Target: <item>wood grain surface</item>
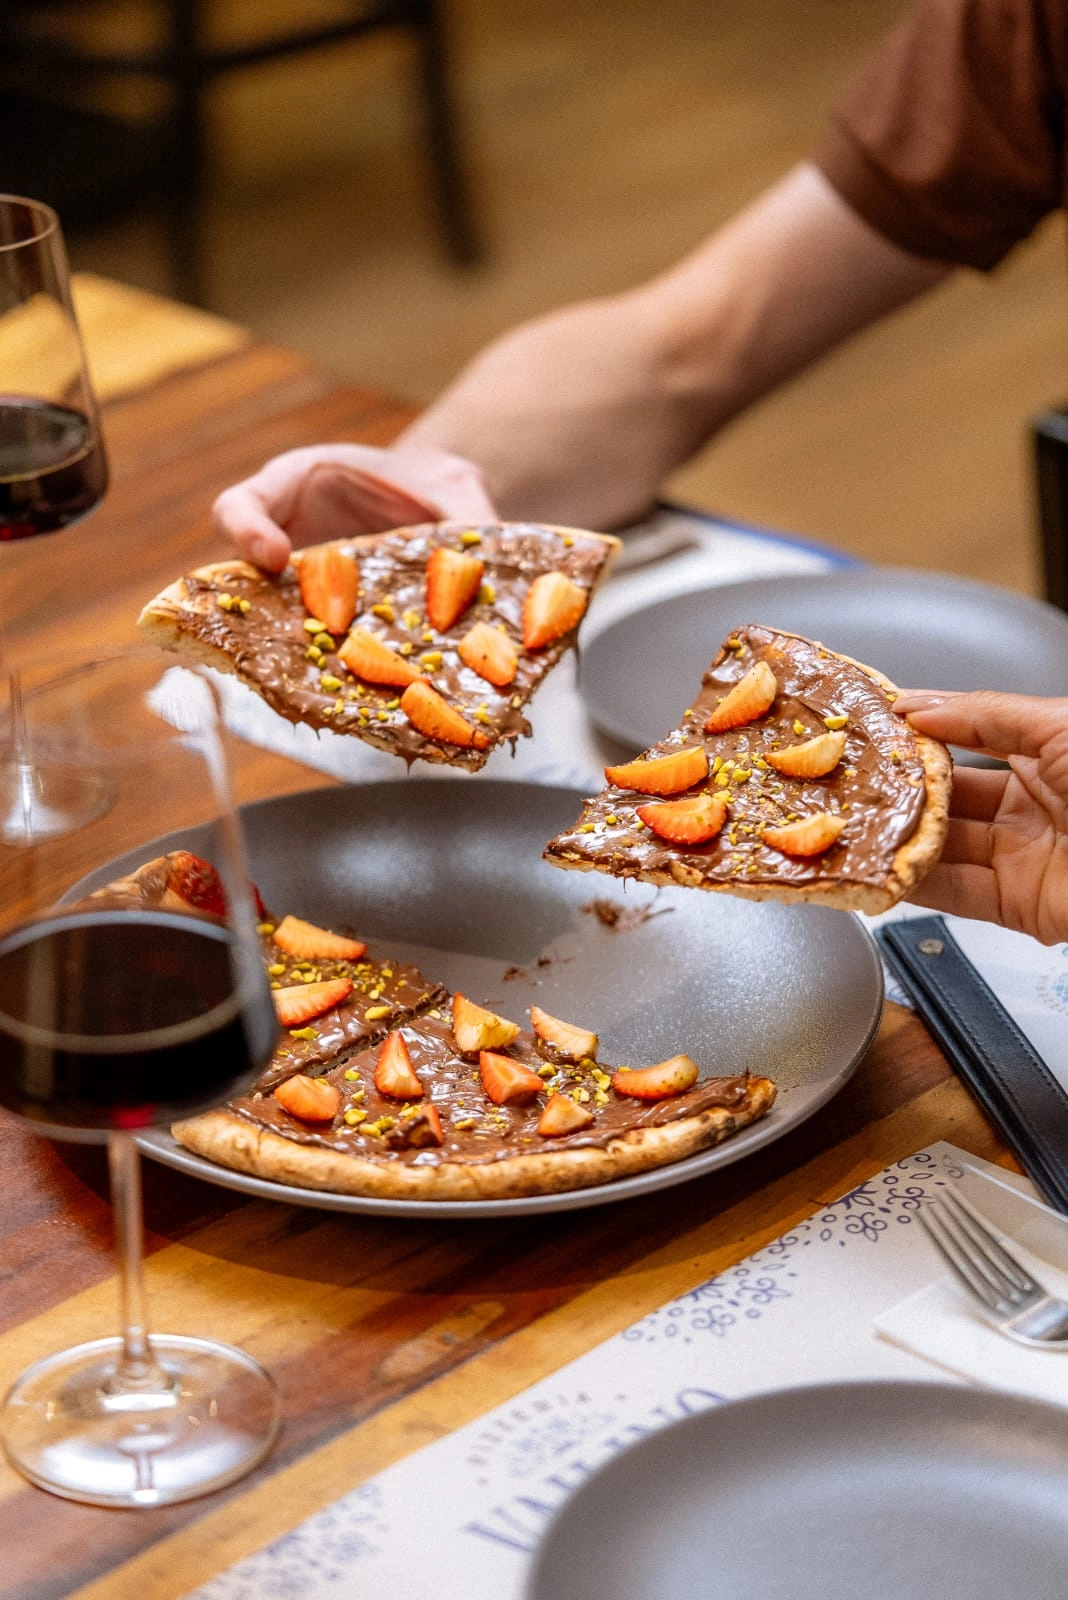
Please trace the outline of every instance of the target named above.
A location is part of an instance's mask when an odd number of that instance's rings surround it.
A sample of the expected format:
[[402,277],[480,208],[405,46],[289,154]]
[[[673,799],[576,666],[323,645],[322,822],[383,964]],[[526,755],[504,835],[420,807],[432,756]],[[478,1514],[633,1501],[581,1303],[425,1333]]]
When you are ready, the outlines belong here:
[[[632,1321],[735,1262],[880,1169],[940,1137],[1007,1166],[1012,1161],[918,1020],[889,1004],[877,1040],[846,1089],[799,1128],[740,1162],[645,1198],[545,1217],[428,1221],[345,1215],[251,1199],[145,1161],[147,1275],[152,1327],[211,1335],[246,1348],[272,1371],[282,1391],[285,1424],[275,1453],[254,1475],[230,1490],[173,1508],[119,1513],[64,1503],[0,1468],[0,1593],[12,1600],[134,1600],[179,1596],[392,1462],[493,1407]],[[210,533],[210,502],[220,489],[280,449],[331,437],[386,442],[411,412],[403,403],[372,389],[339,386],[297,355],[239,340],[223,352],[154,376],[146,388],[108,401],[104,412],[114,483],[106,504],[78,529],[3,554],[1,583],[15,651],[26,658],[130,637],[142,601],[190,565],[223,553]],[[119,1313],[103,1150],[35,1138],[5,1115],[0,1120],[4,1202],[0,1216],[0,1383],[6,1388],[26,1363],[69,1344],[115,1332]],[[234,752],[242,800],[316,786],[325,780],[282,758],[242,747]]]

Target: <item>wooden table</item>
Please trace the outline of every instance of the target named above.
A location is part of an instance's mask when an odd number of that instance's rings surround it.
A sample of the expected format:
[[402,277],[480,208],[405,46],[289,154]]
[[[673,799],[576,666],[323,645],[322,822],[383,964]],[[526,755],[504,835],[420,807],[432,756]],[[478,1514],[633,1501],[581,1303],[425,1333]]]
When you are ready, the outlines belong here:
[[[1010,1167],[1011,1158],[918,1020],[889,1003],[877,1039],[846,1091],[785,1137],[734,1165],[650,1197],[543,1218],[425,1222],[352,1216],[252,1200],[145,1161],[148,1283],[153,1327],[209,1334],[246,1348],[274,1373],[282,1392],[285,1421],[277,1451],[255,1475],[229,1491],[169,1509],[117,1513],[69,1504],[33,1488],[0,1466],[0,1593],[12,1600],[78,1595],[79,1600],[158,1600],[179,1596],[393,1462],[488,1410],[674,1296],[726,1268],[894,1161],[940,1138]],[[339,384],[290,351],[269,347],[216,320],[93,280],[80,284],[87,341],[103,393],[114,486],[105,504],[77,530],[4,552],[4,601],[13,653],[21,657],[129,638],[142,601],[182,570],[223,553],[209,530],[213,495],[283,448],[331,439],[386,443],[411,415],[410,407],[375,390]],[[0,1219],[0,1381],[5,1387],[32,1359],[118,1328],[110,1209],[102,1150],[47,1142],[0,1120],[4,1202]],[[321,785],[328,781],[281,757],[243,747],[235,753],[241,800]]]

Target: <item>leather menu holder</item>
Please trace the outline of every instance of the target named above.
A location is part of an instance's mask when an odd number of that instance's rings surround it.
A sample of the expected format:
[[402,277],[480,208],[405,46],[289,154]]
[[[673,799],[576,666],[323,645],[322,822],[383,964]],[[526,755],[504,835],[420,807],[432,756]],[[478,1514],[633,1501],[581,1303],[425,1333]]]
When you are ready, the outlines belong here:
[[960,1076],[973,1093],[1048,1203],[1068,1214],[1068,1096],[1040,1056],[954,940],[942,917],[932,915],[886,924],[874,932],[890,968],[914,1002],[918,1012]]

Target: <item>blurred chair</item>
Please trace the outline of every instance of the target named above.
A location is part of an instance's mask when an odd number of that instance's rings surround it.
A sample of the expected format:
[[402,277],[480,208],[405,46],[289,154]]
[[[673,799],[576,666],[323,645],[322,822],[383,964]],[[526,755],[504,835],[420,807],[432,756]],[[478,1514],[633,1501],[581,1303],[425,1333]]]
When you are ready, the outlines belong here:
[[[292,0],[285,26],[271,25],[280,7],[265,8],[267,22],[253,39],[226,47],[209,42],[217,31],[211,26],[229,0],[142,0],[158,18],[158,43],[113,50],[92,44],[86,16],[130,13],[123,0],[0,0],[0,188],[48,200],[73,224],[151,203],[162,208],[176,295],[194,303],[204,303],[203,202],[210,152],[206,98],[211,85],[225,74],[329,46],[382,29],[402,29],[413,35],[426,152],[438,217],[451,258],[464,266],[480,259],[481,248],[462,160],[452,98],[441,0],[338,0],[318,22],[309,21],[306,0]],[[90,94],[94,87],[126,79],[150,83],[162,90],[160,112],[145,118],[119,117],[101,110]],[[257,18],[259,0],[242,12]]]
[[1068,612],[1068,407],[1048,409],[1034,420],[1032,431],[1034,451],[1037,501],[1046,600]]

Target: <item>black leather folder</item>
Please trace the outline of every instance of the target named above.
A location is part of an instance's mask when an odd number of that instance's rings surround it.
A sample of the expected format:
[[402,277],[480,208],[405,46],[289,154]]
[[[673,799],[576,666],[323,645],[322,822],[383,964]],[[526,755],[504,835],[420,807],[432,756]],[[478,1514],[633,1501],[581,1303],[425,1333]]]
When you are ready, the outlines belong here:
[[886,924],[875,935],[888,964],[959,1075],[982,1106],[1045,1199],[1068,1215],[1068,1094],[955,941],[942,917],[932,915]]

